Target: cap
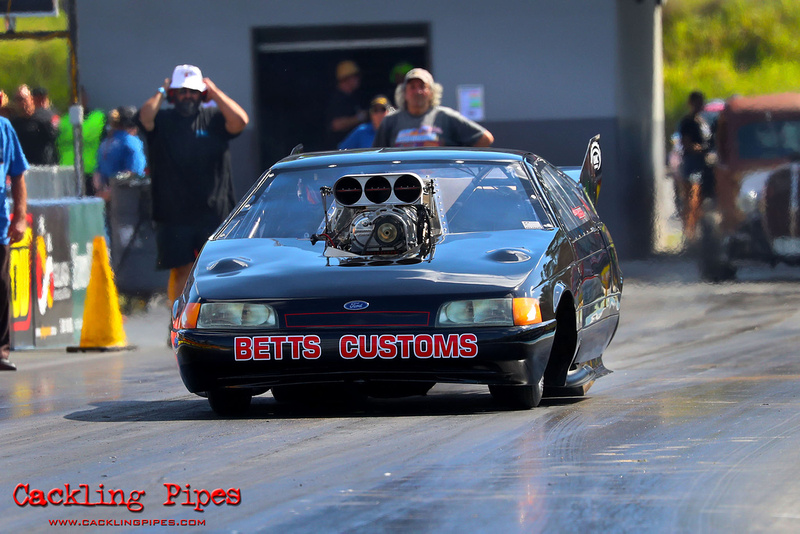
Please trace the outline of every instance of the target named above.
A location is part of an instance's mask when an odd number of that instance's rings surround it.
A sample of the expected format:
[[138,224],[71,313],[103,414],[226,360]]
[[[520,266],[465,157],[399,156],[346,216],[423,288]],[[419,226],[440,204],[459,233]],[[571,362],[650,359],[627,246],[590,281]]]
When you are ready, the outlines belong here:
[[377,106],[382,106],[388,110],[393,109],[387,97],[382,95],[378,95],[372,99],[370,103],[370,107]]
[[429,86],[433,86],[434,82],[433,76],[426,70],[422,68],[414,68],[407,73],[405,77],[405,83],[412,79],[417,79],[422,80],[425,84]]
[[341,62],[337,65],[336,72],[337,81],[341,81],[350,76],[359,74],[361,72],[355,62],[348,60],[346,60]]
[[118,123],[121,128],[129,128],[135,126],[134,118],[136,114],[137,110],[134,106],[121,106],[115,109],[118,115]]
[[206,84],[203,82],[203,78],[199,68],[192,65],[178,65],[174,69],[170,85],[170,89],[186,88],[202,92],[207,90]]

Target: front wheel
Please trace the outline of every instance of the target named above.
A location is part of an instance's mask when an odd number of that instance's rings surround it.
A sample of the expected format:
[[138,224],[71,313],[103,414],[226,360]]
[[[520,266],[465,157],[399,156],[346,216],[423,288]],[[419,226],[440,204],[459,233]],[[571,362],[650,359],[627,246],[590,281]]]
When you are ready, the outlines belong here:
[[516,409],[530,409],[538,406],[542,399],[544,388],[544,378],[543,375],[535,385],[490,385],[489,390],[494,400],[503,405],[509,408]]
[[246,389],[216,389],[208,391],[207,398],[212,409],[217,415],[224,416],[236,416],[243,415],[249,408],[252,398],[251,391]]

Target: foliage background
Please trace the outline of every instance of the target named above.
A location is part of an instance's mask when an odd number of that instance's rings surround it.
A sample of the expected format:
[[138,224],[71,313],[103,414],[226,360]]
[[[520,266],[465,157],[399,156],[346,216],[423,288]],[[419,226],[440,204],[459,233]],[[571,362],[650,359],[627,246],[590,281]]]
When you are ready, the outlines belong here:
[[750,95],[778,92],[800,92],[800,0],[669,0],[663,8],[665,123],[669,135],[676,128],[681,116],[687,112],[686,100],[690,92],[696,89],[705,93],[706,99],[725,98],[735,94]]
[[[47,88],[54,107],[58,110],[66,110],[70,103],[70,78],[67,41],[63,38],[44,41],[25,40],[13,41],[0,41],[0,88],[12,95],[17,86],[24,83],[33,88],[39,86]],[[61,5],[58,17],[17,17],[16,31],[55,31],[66,30],[68,26],[66,14]],[[4,31],[6,27],[1,27],[0,31]]]

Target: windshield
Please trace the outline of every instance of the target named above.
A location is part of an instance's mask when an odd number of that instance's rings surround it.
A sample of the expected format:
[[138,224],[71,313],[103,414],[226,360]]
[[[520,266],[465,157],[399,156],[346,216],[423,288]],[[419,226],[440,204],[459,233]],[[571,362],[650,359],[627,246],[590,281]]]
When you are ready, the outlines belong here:
[[746,124],[737,131],[740,159],[776,159],[790,157],[794,154],[800,153],[800,120],[782,121],[776,120]]
[[[537,193],[523,167],[518,162],[471,162],[467,163],[428,162],[399,165],[375,164],[316,168],[270,173],[253,193],[242,201],[242,207],[231,216],[218,235],[217,239],[244,238],[308,238],[322,229],[325,224],[325,209],[320,187],[332,187],[337,179],[345,175],[396,172],[414,173],[427,182],[432,181],[435,189],[433,213],[442,214],[442,220],[434,225],[452,233],[543,228],[548,220]],[[326,199],[329,215],[333,212],[333,197],[329,195]]]

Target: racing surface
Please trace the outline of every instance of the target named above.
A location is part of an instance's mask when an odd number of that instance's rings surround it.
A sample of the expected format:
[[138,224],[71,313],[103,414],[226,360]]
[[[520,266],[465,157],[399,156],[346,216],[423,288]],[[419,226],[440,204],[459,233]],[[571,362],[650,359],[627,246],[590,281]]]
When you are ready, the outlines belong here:
[[[0,374],[0,509],[4,531],[50,532],[49,519],[87,521],[80,531],[165,531],[163,526],[99,526],[100,521],[166,520],[205,521],[178,531],[233,532],[385,532],[443,532],[461,530],[525,532],[654,532],[795,531],[800,512],[800,443],[798,269],[743,268],[737,283],[702,285],[691,261],[671,260],[625,264],[621,328],[603,360],[614,373],[598,381],[583,400],[546,399],[532,411],[504,411],[493,402],[486,387],[438,385],[425,397],[356,403],[335,399],[321,407],[299,408],[276,404],[269,393],[255,398],[248,418],[224,420],[213,415],[206,400],[186,393],[165,340],[167,314],[160,309],[130,320],[125,329],[139,351],[126,353],[87,354],[45,351],[12,354],[20,371]],[[87,484],[91,502],[98,502],[103,489],[121,489],[126,499],[140,490],[141,513],[118,506],[17,506],[13,492],[18,483],[47,492]],[[188,486],[192,503],[200,490],[224,489],[219,505],[184,505],[186,492],[165,507],[169,490]]]

